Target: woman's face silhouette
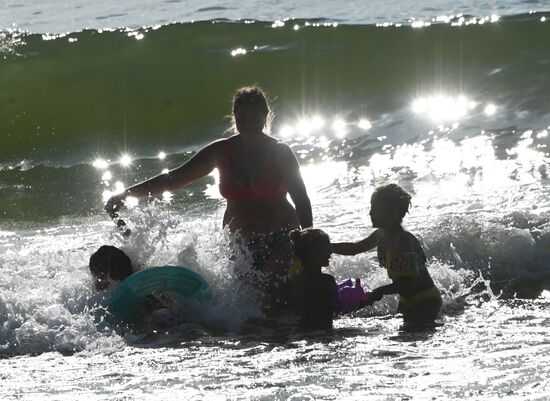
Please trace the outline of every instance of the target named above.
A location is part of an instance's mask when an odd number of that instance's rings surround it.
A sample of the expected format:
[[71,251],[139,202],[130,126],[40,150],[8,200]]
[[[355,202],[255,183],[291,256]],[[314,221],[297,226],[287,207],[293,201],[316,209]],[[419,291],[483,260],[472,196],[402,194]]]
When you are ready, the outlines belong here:
[[251,103],[244,103],[235,108],[234,115],[236,127],[239,133],[244,134],[254,134],[262,132],[262,131],[266,124],[267,114],[259,106]]

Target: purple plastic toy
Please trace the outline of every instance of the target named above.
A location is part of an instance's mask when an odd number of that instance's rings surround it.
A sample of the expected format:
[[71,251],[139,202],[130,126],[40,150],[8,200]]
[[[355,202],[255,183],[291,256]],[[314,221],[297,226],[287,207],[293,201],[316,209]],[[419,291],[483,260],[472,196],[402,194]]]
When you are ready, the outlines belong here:
[[355,278],[355,284],[351,278],[337,285],[338,297],[340,305],[340,310],[336,313],[346,313],[358,310],[359,309],[372,300],[372,296],[370,292],[365,292],[361,285],[360,278]]

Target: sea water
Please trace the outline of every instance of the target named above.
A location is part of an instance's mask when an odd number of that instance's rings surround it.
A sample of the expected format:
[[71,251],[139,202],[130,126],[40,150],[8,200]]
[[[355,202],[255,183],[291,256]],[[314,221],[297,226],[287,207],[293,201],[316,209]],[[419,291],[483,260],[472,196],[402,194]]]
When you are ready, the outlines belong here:
[[[486,2],[316,2],[315,6],[292,1],[272,2],[77,2],[11,1],[0,2],[0,349],[0,399],[239,399],[271,400],[518,399],[541,400],[550,398],[550,341],[550,202],[549,169],[550,91],[550,11],[547,2],[498,1]],[[403,224],[423,241],[429,260],[429,269],[445,301],[436,329],[407,329],[395,313],[397,298],[389,296],[373,306],[335,320],[334,331],[298,334],[291,316],[264,316],[256,293],[238,278],[250,263],[248,255],[229,255],[230,233],[221,227],[225,203],[217,190],[217,171],[185,188],[152,200],[141,199],[121,214],[133,233],[126,239],[102,210],[104,200],[126,186],[181,164],[209,141],[229,135],[231,95],[239,86],[259,83],[271,97],[275,116],[271,132],[295,150],[312,204],[315,226],[326,230],[334,241],[358,240],[370,234],[369,201],[376,184],[397,182],[413,195],[413,206]],[[111,320],[106,312],[110,294],[95,294],[87,268],[89,255],[104,243],[124,248],[138,269],[165,264],[182,264],[206,277],[213,289],[213,300],[191,306],[185,320],[170,329],[141,332]],[[359,276],[367,289],[389,282],[372,252],[351,257],[333,256],[328,270],[338,281]]]

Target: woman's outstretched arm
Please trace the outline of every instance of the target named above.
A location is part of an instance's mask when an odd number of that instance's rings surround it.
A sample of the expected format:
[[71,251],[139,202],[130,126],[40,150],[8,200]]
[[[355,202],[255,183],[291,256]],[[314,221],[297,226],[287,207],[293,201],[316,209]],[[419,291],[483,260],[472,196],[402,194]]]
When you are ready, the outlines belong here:
[[208,145],[200,150],[192,157],[182,165],[166,173],[158,175],[129,187],[121,194],[112,197],[106,202],[105,209],[109,215],[114,216],[124,204],[124,200],[129,196],[140,197],[151,195],[156,195],[165,191],[172,191],[186,185],[199,178],[206,176],[216,167],[218,158],[219,147],[222,140],[219,140]]

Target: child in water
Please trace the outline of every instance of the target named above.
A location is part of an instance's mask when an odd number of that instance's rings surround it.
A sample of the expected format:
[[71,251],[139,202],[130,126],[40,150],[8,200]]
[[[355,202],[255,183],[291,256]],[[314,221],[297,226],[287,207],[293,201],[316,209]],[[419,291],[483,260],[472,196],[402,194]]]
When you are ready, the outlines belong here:
[[[104,245],[91,255],[89,262],[89,269],[94,280],[94,284],[96,291],[101,292],[109,289],[113,284],[122,282],[134,273],[130,259],[123,251],[116,247],[108,245]],[[148,314],[167,307],[167,300],[159,298],[159,294],[151,294],[145,296],[141,304],[144,313]],[[157,320],[151,323],[159,323]]]
[[120,282],[131,275],[133,271],[130,259],[123,251],[113,246],[108,245],[104,245],[91,255],[89,262],[89,266],[90,272],[94,280],[94,285],[97,291],[103,291],[108,289],[114,281]]
[[376,230],[368,237],[356,243],[333,243],[331,249],[333,253],[344,255],[355,255],[377,247],[378,260],[381,267],[385,268],[392,283],[374,289],[369,296],[374,300],[380,300],[384,295],[399,294],[399,302],[398,311],[402,313],[405,323],[433,323],[442,305],[442,299],[426,267],[426,256],[417,237],[402,228],[402,220],[409,209],[411,196],[395,183],[377,187],[372,196],[370,215],[373,226]]
[[337,294],[336,282],[333,276],[322,273],[322,267],[328,266],[331,253],[329,236],[323,230],[308,228],[303,230],[292,230],[289,234],[292,249],[296,257],[300,260],[302,267],[301,271],[296,279],[296,292],[297,310],[300,316],[300,329],[305,331],[328,329],[332,328],[334,312],[332,304]]

